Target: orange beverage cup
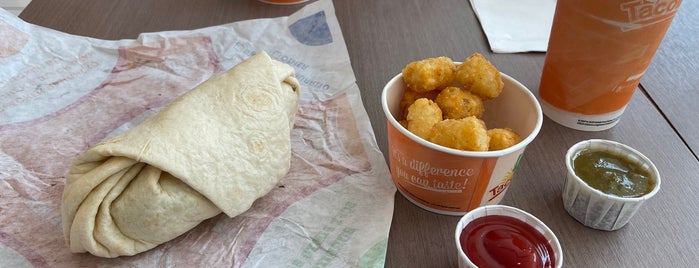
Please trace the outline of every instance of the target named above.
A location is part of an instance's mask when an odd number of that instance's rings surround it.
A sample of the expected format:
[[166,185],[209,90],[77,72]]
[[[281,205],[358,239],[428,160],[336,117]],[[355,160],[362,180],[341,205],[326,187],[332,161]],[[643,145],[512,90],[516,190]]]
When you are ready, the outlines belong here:
[[544,114],[555,122],[570,128],[587,131],[596,131],[608,129],[617,124],[663,38],[682,0],[663,0],[651,1],[629,0],[558,0],[548,45],[539,91],[539,96]]
[[393,181],[400,193],[415,205],[429,211],[441,214],[457,216],[463,215],[473,209],[485,205],[498,204],[503,198],[526,147],[536,137],[542,125],[543,117],[541,108],[535,96],[523,85],[507,75],[501,73],[504,86],[502,93],[496,98],[484,102],[485,112],[482,118],[489,128],[499,128],[510,127],[524,139],[515,145],[502,150],[482,152],[466,151],[449,148],[435,144],[421,138],[404,128],[398,121],[402,116],[400,101],[406,88],[402,75],[398,74],[387,83],[382,92],[382,106],[387,119],[389,165]]

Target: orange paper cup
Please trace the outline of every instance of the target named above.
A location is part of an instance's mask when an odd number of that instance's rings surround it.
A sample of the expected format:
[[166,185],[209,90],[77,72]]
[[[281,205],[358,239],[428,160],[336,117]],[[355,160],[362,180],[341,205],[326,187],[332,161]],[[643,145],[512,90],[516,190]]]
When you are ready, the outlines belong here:
[[486,122],[488,129],[509,127],[523,137],[523,141],[511,147],[496,151],[480,152],[466,151],[449,148],[432,143],[419,137],[405,129],[397,120],[402,114],[399,104],[406,87],[401,74],[397,75],[388,82],[382,93],[382,104],[387,120],[389,163],[393,181],[400,193],[417,206],[436,213],[458,216],[480,206],[499,203],[505,194],[526,146],[534,139],[540,130],[543,118],[541,108],[535,96],[523,85],[509,76],[501,73],[504,87],[499,97],[484,102],[485,112],[482,119]]
[[587,1],[558,1],[554,16],[539,88],[539,94],[544,114],[552,120],[562,125],[573,129],[587,131],[601,131],[611,128],[617,124],[642,78],[673,19],[682,1],[678,0],[655,1],[601,0]]

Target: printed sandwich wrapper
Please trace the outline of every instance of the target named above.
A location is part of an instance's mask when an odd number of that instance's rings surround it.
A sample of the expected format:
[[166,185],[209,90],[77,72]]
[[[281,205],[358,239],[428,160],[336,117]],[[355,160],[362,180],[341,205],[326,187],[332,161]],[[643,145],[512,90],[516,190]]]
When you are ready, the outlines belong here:
[[[189,31],[172,31],[142,34],[135,40],[103,40],[67,34],[27,23],[4,10],[0,10],[0,92],[0,257],[3,265],[15,267],[90,267],[113,266],[148,267],[178,266],[225,267],[383,267],[392,214],[395,189],[383,156],[379,149],[362,102],[345,43],[330,0],[321,0],[308,5],[288,17],[243,21]],[[290,172],[270,193],[257,200],[249,210],[233,219],[223,214],[205,221],[188,232],[151,250],[130,257],[102,258],[87,254],[71,254],[62,235],[60,207],[65,178],[72,161],[88,148],[137,125],[177,97],[214,75],[228,69],[260,51],[266,51],[271,57],[294,67],[301,86],[301,100],[291,135],[292,155]]]

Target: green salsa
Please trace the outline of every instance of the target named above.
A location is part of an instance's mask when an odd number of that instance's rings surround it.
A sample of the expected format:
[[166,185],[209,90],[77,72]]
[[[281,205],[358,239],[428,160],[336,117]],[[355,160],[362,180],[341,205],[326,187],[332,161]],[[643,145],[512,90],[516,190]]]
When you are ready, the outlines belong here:
[[603,192],[621,197],[639,197],[652,191],[655,185],[655,181],[653,180],[649,171],[645,169],[640,165],[622,156],[606,151],[598,151],[586,149],[578,153],[574,160],[574,170],[577,175],[590,186]]

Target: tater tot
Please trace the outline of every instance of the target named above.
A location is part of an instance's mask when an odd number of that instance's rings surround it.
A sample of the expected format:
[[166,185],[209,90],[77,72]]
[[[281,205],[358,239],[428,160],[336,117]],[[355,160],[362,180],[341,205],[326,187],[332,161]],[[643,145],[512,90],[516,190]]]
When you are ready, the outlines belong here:
[[522,141],[522,137],[515,132],[511,129],[507,128],[494,128],[487,131],[488,136],[490,137],[489,148],[492,151],[505,149],[514,145]]
[[415,100],[422,98],[426,98],[434,101],[440,92],[439,90],[434,90],[426,92],[417,92],[410,90],[406,90],[404,93],[402,98],[399,104],[400,107],[403,112],[403,116],[407,118],[407,112],[408,112],[407,108],[412,104],[413,104]]
[[484,112],[483,102],[480,97],[470,92],[460,88],[451,86],[446,88],[439,93],[436,98],[435,101],[442,111],[444,119],[458,119],[470,116],[474,116],[480,119]]
[[492,64],[479,53],[474,53],[465,60],[462,64],[457,67],[456,71],[455,80],[462,84],[464,88],[479,96],[484,100],[487,100],[495,98],[501,93],[504,86],[500,73]]
[[434,125],[442,120],[442,112],[436,103],[426,98],[420,98],[411,105],[409,105],[407,119],[409,131],[424,139],[425,139]]
[[487,151],[489,144],[489,138],[487,134],[487,129],[484,121],[473,116],[469,116],[461,119],[446,119],[434,125],[430,133],[428,140],[432,142],[443,146],[461,150],[476,151]]
[[408,88],[416,92],[426,92],[443,88],[452,84],[454,80],[456,67],[453,61],[448,57],[444,57],[429,58],[422,60],[409,63],[402,71],[402,76]]
[[408,124],[407,120],[400,120],[398,121],[400,125],[406,129],[408,129]]

